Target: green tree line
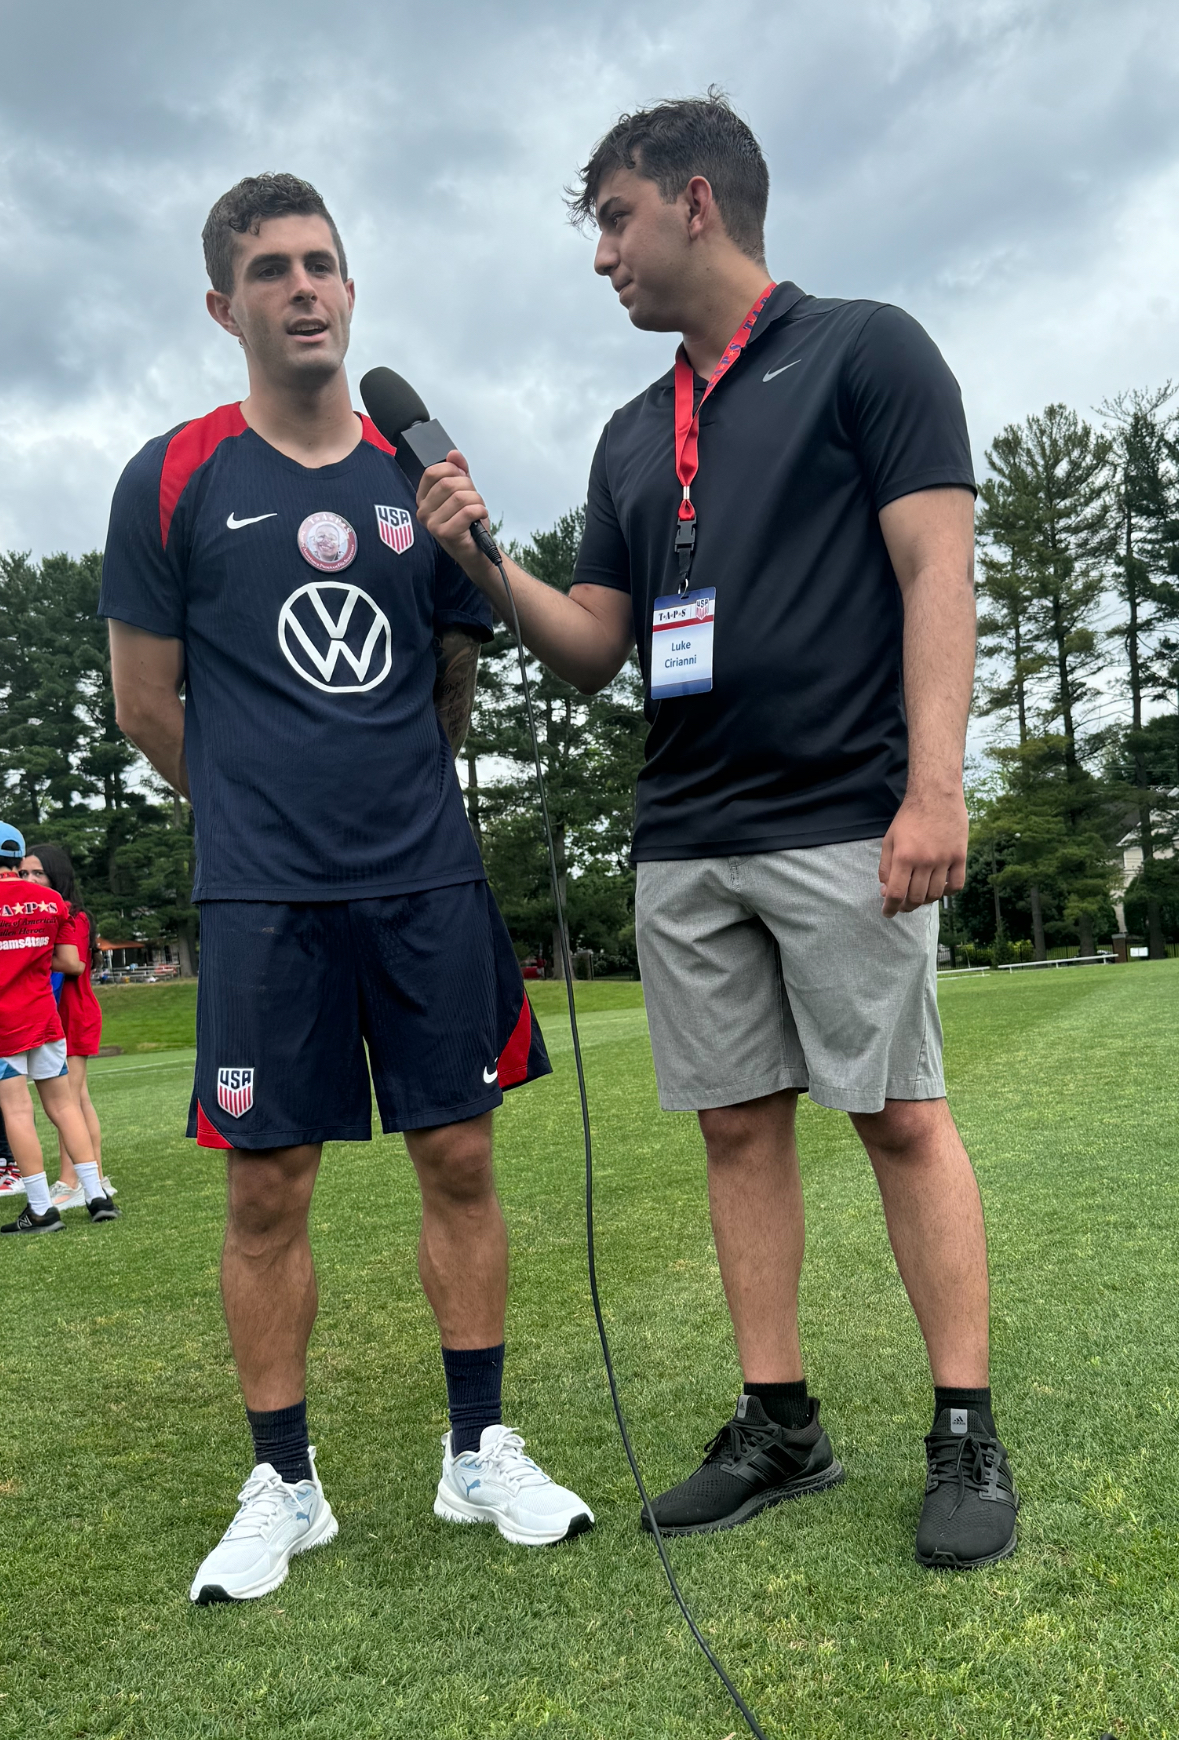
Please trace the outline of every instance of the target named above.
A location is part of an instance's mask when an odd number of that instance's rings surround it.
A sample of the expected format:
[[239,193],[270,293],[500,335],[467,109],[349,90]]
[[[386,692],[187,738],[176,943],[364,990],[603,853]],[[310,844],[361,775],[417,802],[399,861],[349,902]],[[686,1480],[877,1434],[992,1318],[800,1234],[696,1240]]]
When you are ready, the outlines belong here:
[[[1158,955],[1179,935],[1179,427],[1171,385],[1110,400],[1088,421],[1062,404],[1004,428],[989,447],[979,506],[980,662],[974,711],[991,722],[991,745],[968,781],[972,826],[966,888],[944,913],[944,935],[993,959],[1069,945],[1091,954],[1124,923]],[[29,834],[69,845],[97,928],[112,939],[172,940],[186,966],[196,962],[198,915],[191,903],[192,827],[190,808],[156,778],[115,725],[105,627],[95,616],[101,555],[0,556],[0,772],[4,815]],[[633,658],[610,688],[591,698],[529,661],[542,755],[573,948],[592,952],[595,972],[634,972],[633,879],[627,851],[645,732],[640,676]],[[555,919],[514,645],[503,629],[483,651],[473,724],[458,763],[471,822],[519,953],[553,965]],[[585,514],[578,508],[511,549],[526,568],[562,591],[570,587]]]
[[23,554],[0,555],[0,782],[4,819],[20,827],[31,844],[42,840],[67,845],[77,869],[94,934],[113,941],[166,940],[176,945],[183,971],[194,970],[199,922],[190,898],[193,868],[192,821],[189,806],[158,779],[122,734],[115,721],[106,626],[96,617],[102,554],[93,551],[77,560],[61,553],[36,564]]
[[1119,929],[1118,900],[1128,928],[1158,957],[1179,934],[1179,863],[1175,855],[1179,794],[1179,435],[1169,383],[1159,390],[1128,392],[1103,405],[1092,423],[1060,403],[1003,429],[989,448],[979,507],[980,663],[975,712],[992,718],[998,728],[972,791],[971,859],[958,915],[963,933],[1001,957],[1024,938],[1038,960],[1053,946],[1074,944],[1086,955]]

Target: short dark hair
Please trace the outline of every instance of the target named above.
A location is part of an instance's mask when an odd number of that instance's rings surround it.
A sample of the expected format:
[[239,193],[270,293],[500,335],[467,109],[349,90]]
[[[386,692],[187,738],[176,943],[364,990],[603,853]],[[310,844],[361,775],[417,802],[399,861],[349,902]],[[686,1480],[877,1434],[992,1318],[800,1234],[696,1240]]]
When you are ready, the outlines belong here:
[[656,183],[664,202],[672,202],[695,174],[708,179],[726,232],[741,251],[760,263],[764,260],[764,225],[769,189],[769,171],[757,140],[749,126],[735,113],[723,91],[711,86],[703,98],[665,100],[645,110],[623,115],[595,147],[589,161],[579,173],[580,189],[568,189],[570,216],[576,224],[593,220],[601,183],[619,169],[628,169]]
[[258,234],[262,223],[268,219],[290,215],[317,215],[327,221],[338,257],[341,276],[347,278],[346,258],[337,227],[318,191],[308,182],[288,173],[266,173],[243,179],[219,198],[211,209],[202,232],[205,266],[214,289],[229,296],[233,290],[237,235]]

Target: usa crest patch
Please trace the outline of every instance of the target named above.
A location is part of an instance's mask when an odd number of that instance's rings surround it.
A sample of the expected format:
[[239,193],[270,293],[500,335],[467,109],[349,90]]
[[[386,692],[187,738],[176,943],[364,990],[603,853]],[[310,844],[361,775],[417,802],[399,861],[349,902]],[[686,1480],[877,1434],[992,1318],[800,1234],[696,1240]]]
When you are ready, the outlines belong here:
[[217,1097],[220,1108],[234,1118],[241,1118],[253,1106],[254,1067],[223,1067],[218,1069]]
[[409,512],[401,507],[375,505],[375,509],[381,540],[399,555],[409,550],[414,541],[414,522]]

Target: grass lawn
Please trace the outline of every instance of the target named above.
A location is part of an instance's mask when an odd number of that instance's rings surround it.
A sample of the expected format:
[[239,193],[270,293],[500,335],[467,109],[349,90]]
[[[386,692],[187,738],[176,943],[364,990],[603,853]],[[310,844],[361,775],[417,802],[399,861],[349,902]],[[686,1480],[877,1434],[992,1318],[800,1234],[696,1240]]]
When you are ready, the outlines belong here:
[[[283,1590],[258,1604],[197,1610],[186,1601],[192,1571],[227,1522],[251,1458],[215,1292],[223,1197],[219,1159],[182,1141],[191,1052],[99,1060],[91,1078],[125,1218],[101,1229],[74,1212],[64,1237],[0,1247],[6,1401],[0,1429],[0,1735],[147,1740],[276,1736],[497,1740],[540,1734],[589,1740],[719,1740],[744,1731],[675,1613],[638,1515],[601,1373],[584,1276],[580,1145],[569,1043],[557,1013],[558,986],[537,986],[557,1074],[508,1098],[498,1126],[499,1174],[514,1245],[506,1408],[548,1467],[591,1500],[599,1528],[566,1547],[530,1553],[431,1516],[445,1398],[432,1321],[415,1282],[416,1195],[400,1141],[329,1149],[313,1216],[323,1302],[308,1386],[320,1464],[342,1527],[336,1545],[297,1561]],[[1179,1738],[1179,1373],[1176,1008],[1179,962],[948,981],[942,988],[953,1104],[983,1181],[993,1258],[996,1410],[1024,1496],[1019,1555],[994,1570],[958,1577],[925,1573],[911,1559],[931,1402],[921,1345],[890,1258],[869,1171],[843,1117],[802,1104],[810,1238],[802,1308],[808,1374],[849,1479],[835,1492],[778,1508],[736,1532],[671,1544],[686,1594],[771,1736],[1079,1740]],[[707,1223],[700,1141],[692,1118],[658,1112],[637,985],[580,987],[598,1162],[599,1270],[639,1459],[654,1489],[681,1477],[733,1403],[739,1384]],[[180,985],[108,993],[114,1043],[184,1045]]]
[[103,1044],[120,1046],[127,1053],[148,1052],[176,1048],[188,1048],[195,1045],[196,981],[178,981],[153,985],[121,985],[97,986],[96,991],[103,1013]]

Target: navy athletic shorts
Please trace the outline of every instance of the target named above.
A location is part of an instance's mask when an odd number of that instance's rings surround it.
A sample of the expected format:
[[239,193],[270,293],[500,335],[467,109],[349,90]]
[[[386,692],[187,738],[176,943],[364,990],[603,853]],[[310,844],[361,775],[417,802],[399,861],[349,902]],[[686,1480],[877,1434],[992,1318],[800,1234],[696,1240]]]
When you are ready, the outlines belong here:
[[501,1105],[503,1090],[552,1072],[509,936],[486,881],[475,881],[399,896],[310,904],[215,901],[203,903],[197,1019],[197,1065],[187,1133],[205,1147],[257,1150],[328,1141],[368,1141],[371,1136],[370,1072],[384,1132],[448,1124],[472,1118]]

